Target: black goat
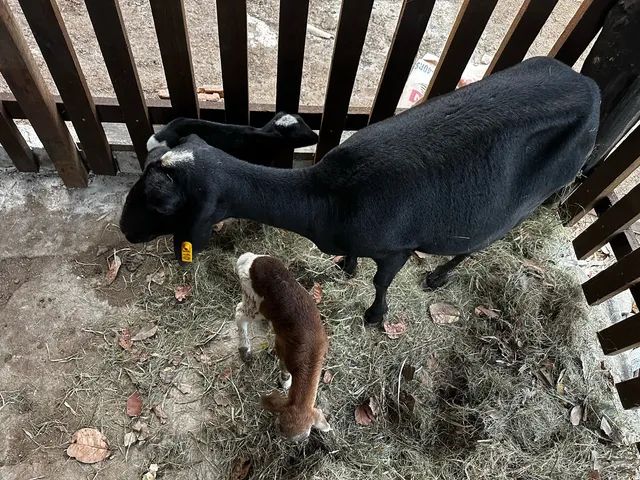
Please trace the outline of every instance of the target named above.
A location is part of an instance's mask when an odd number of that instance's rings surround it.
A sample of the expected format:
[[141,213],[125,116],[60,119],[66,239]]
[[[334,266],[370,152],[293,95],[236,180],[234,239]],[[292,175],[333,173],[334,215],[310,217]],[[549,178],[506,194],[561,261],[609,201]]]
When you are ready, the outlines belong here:
[[444,284],[451,269],[470,254],[502,237],[554,193],[571,182],[580,171],[594,143],[598,124],[600,95],[596,83],[551,58],[534,58],[449,94],[437,98],[360,131],[328,153],[318,165],[304,169],[284,170],[259,166],[240,161],[192,135],[154,161],[149,162],[143,174],[129,193],[121,219],[121,229],[130,241],[141,241],[172,232],[177,249],[182,241],[191,241],[196,252],[207,246],[213,224],[227,217],[246,218],[290,230],[309,238],[325,253],[346,256],[342,267],[349,273],[355,269],[358,257],[372,257],[378,266],[374,279],[376,298],[365,314],[366,323],[379,323],[387,311],[386,294],[388,286],[414,250],[439,255],[454,255],[453,259],[426,276],[425,287],[432,288]]

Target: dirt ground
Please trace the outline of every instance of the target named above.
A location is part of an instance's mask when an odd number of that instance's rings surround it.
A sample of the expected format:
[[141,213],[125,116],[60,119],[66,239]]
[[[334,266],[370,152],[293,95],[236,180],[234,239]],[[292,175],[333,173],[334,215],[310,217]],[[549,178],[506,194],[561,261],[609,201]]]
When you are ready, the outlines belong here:
[[[137,448],[123,448],[121,439],[130,423],[123,410],[127,395],[135,390],[133,380],[144,368],[144,359],[118,371],[100,371],[105,355],[118,355],[113,343],[124,326],[153,321],[136,301],[145,290],[167,290],[154,275],[162,268],[171,268],[157,252],[161,245],[135,251],[130,257],[140,259],[123,265],[120,281],[111,287],[104,282],[107,258],[114,250],[131,249],[116,226],[123,200],[137,175],[95,179],[85,191],[67,191],[54,176],[17,175],[9,169],[0,171],[0,338],[0,480],[63,479],[67,480],[139,478],[150,465]],[[163,402],[168,419],[167,425],[151,414],[144,420],[157,431],[172,433],[172,438],[193,438],[212,412],[201,403],[202,387],[196,372],[193,346],[205,341],[197,354],[223,359],[235,354],[235,330],[229,323],[221,332],[204,332],[168,361],[168,372],[188,393],[173,389]],[[277,0],[250,0],[248,4],[250,101],[272,103],[275,96]],[[376,0],[352,100],[354,107],[371,105],[402,1],[398,0]],[[121,6],[145,93],[151,98],[166,84],[147,0],[120,0]],[[197,84],[221,83],[214,1],[185,0]],[[114,95],[82,0],[58,0],[93,95]],[[308,34],[302,89],[302,104],[322,105],[333,41]],[[82,465],[63,454],[72,432],[91,424],[109,433],[114,454],[107,464]],[[487,64],[523,0],[501,0],[472,59],[475,64]],[[461,0],[438,0],[419,54],[441,52]],[[188,467],[196,461],[174,444],[154,445],[155,458],[180,462],[175,475],[158,478],[213,478],[206,461],[200,456],[197,467]],[[546,54],[581,1],[561,0],[528,55]],[[309,23],[327,32],[335,33],[340,1],[311,0]],[[27,39],[52,91],[56,89],[23,18],[19,18]],[[119,391],[90,396],[102,376],[109,376]],[[14,11],[21,12],[17,0],[7,0]],[[0,78],[0,90],[8,89]]]

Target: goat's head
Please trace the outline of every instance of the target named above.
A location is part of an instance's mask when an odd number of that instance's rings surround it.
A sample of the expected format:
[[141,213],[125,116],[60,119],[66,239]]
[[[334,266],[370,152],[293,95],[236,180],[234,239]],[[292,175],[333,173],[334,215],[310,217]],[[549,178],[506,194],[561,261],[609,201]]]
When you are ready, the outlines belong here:
[[267,410],[278,414],[278,421],[281,434],[288,440],[298,442],[302,441],[308,438],[313,427],[323,432],[331,431],[332,429],[321,410],[317,408],[308,409],[289,404],[287,397],[276,391],[262,397],[261,402],[263,407]]
[[[213,224],[223,215],[218,200],[219,192],[213,191],[217,182],[204,182],[206,176],[211,176],[211,161],[199,161],[198,151],[202,148],[212,149],[196,136],[192,135],[182,140],[181,145],[171,150],[167,148],[158,148],[150,153],[142,175],[132,188],[127,196],[120,221],[120,227],[126,238],[133,243],[147,242],[161,235],[174,234],[174,249],[178,258],[182,241],[190,241],[195,252],[207,247]],[[213,149],[223,156],[223,152]],[[207,159],[212,156],[208,152]]]

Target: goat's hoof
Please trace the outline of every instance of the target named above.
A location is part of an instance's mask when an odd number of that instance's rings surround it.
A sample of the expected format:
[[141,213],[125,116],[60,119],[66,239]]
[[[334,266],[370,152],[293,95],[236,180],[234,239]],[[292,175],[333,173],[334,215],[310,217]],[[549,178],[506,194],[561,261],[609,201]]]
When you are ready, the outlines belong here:
[[283,390],[289,390],[292,384],[292,378],[291,374],[289,374],[285,377],[281,376],[280,379],[280,384]]
[[429,272],[426,276],[422,284],[423,291],[432,291],[437,289],[446,285],[449,279],[449,274],[439,275],[434,272]]
[[382,324],[384,318],[384,314],[379,312],[374,312],[367,309],[364,314],[364,324],[367,326],[376,326]]
[[251,363],[253,360],[253,354],[251,350],[245,347],[240,347],[239,349],[239,353],[241,358],[244,363]]

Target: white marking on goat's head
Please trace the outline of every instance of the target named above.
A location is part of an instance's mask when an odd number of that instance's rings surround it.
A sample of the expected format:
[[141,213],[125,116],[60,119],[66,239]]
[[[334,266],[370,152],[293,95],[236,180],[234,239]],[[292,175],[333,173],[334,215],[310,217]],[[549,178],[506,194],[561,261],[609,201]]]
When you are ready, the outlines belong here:
[[194,163],[194,156],[193,151],[189,150],[172,150],[167,152],[161,157],[160,161],[163,166],[173,166],[180,163]]
[[160,147],[167,147],[167,142],[165,141],[160,142],[156,139],[155,135],[151,135],[146,144],[147,152],[151,152],[153,150]]
[[293,116],[289,114],[285,114],[275,122],[275,126],[286,128],[294,125],[298,123],[297,119]]

